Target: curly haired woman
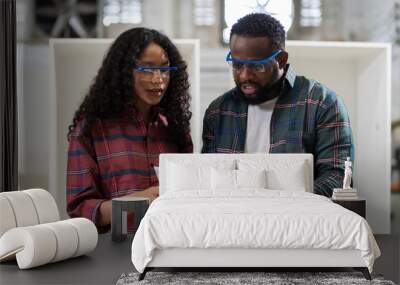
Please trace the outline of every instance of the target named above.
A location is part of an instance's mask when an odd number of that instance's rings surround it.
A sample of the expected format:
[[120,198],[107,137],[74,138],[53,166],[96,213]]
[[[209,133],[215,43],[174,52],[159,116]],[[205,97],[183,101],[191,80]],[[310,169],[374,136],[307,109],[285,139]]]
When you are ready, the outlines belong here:
[[153,167],[158,165],[160,153],[186,153],[194,151],[190,133],[189,88],[187,66],[174,44],[164,35],[154,30],[143,28],[135,28],[122,33],[111,46],[86,96],[75,114],[68,134],[69,144],[67,174],[67,211],[71,217],[85,217],[92,220],[102,232],[109,228],[111,217],[111,198],[124,196],[137,196],[155,199],[158,195],[158,181]]

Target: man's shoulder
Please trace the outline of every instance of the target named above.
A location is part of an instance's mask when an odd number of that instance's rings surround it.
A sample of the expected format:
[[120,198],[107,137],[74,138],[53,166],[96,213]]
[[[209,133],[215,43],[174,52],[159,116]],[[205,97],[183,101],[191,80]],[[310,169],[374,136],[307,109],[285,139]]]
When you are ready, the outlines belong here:
[[340,99],[336,92],[323,83],[317,80],[308,78],[299,74],[296,78],[296,82],[299,87],[307,92],[307,97],[311,99],[310,103],[315,103],[315,101],[319,101],[321,105],[329,106],[340,100]]
[[219,110],[228,106],[232,104],[234,104],[234,98],[235,88],[233,88],[218,97],[211,102],[208,108],[208,111]]
[[335,91],[331,89],[326,85],[314,79],[309,79],[303,76],[298,76],[298,79],[303,82],[301,85],[307,90],[307,94],[306,105],[310,107],[309,110],[315,110],[316,113],[322,114],[338,112],[343,116],[348,117],[347,110],[343,100]]

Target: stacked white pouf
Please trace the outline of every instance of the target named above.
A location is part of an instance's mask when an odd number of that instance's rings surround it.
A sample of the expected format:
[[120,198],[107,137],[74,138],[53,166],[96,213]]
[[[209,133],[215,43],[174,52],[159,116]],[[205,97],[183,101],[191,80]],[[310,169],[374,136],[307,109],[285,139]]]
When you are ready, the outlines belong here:
[[48,191],[41,189],[31,189],[23,191],[4,192],[0,193],[0,262],[16,259],[20,269],[26,269],[83,255],[95,249],[98,239],[98,232],[93,222],[85,218],[76,218],[60,221],[58,209],[54,199]]

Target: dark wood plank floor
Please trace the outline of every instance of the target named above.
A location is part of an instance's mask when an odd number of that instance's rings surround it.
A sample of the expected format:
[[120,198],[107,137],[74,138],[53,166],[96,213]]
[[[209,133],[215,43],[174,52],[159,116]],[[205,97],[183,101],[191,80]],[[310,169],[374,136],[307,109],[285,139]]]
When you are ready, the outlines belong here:
[[397,284],[400,284],[400,239],[398,235],[374,235],[381,251],[381,257],[376,260],[374,267],[374,272],[379,273],[384,275],[385,279],[391,280]]

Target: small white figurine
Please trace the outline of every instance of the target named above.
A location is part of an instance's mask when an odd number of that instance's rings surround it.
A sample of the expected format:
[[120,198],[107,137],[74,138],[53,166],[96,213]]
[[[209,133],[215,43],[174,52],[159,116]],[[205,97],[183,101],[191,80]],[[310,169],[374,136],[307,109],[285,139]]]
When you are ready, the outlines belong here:
[[350,161],[350,157],[347,157],[347,159],[345,162],[345,170],[343,184],[343,189],[352,189],[350,185],[351,185],[352,177],[352,162]]

